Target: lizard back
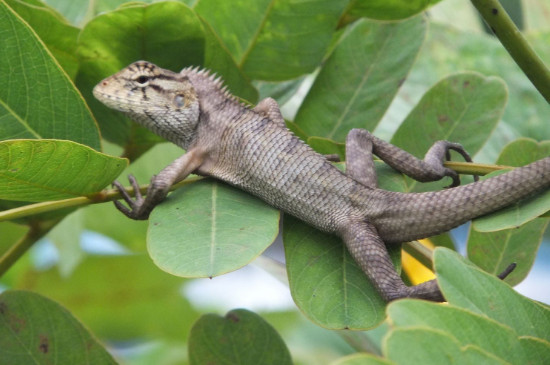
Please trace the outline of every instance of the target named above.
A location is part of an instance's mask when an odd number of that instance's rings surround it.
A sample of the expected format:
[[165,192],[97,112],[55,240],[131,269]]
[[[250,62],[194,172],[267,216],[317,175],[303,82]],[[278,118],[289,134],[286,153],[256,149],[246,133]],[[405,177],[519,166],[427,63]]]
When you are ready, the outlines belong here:
[[199,171],[230,183],[259,197],[274,206],[285,211],[325,231],[336,232],[343,222],[353,216],[360,216],[360,207],[364,206],[369,195],[366,187],[347,176],[335,167],[323,156],[316,152],[287,129],[265,116],[243,105],[234,98],[229,99],[224,90],[217,85],[215,80],[205,77],[194,69],[186,69],[181,73],[189,77],[195,88],[199,97],[201,114],[197,132],[196,143],[209,145],[209,153],[215,163]]

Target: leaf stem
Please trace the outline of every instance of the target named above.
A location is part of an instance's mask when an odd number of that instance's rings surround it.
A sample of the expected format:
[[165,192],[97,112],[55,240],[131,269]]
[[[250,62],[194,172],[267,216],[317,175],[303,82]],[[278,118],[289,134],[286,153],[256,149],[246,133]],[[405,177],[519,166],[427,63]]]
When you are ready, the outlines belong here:
[[433,250],[425,246],[418,241],[411,241],[403,244],[402,248],[406,252],[419,261],[422,265],[431,270],[433,270]]
[[545,99],[550,103],[550,70],[546,67],[544,63],[528,43],[507,13],[498,0],[470,0],[490,27],[493,32],[517,64]]
[[449,161],[444,163],[444,166],[450,168],[454,170],[460,174],[473,175],[477,175],[481,176],[486,175],[495,171],[506,169],[512,169],[515,167],[502,165],[486,164],[466,162]]
[[31,224],[29,231],[7,251],[0,258],[0,277],[37,241],[49,232],[56,224],[60,222],[63,218],[57,218],[57,219],[46,221],[42,221],[35,224]]
[[[91,197],[78,197],[55,201],[42,202],[28,205],[0,212],[0,222],[5,221],[18,219],[34,215],[72,207],[79,207],[116,200],[122,197],[120,193],[114,189],[108,189],[102,191]],[[202,179],[204,178],[199,176],[186,179],[174,185],[169,189],[172,191],[178,188]],[[140,185],[140,192],[145,195],[149,185]],[[131,196],[135,196],[135,193],[131,187],[126,187],[127,190]]]
[[353,348],[358,351],[372,354],[380,356],[382,355],[380,348],[370,339],[366,333],[362,332],[353,331],[345,330],[340,330],[336,332]]

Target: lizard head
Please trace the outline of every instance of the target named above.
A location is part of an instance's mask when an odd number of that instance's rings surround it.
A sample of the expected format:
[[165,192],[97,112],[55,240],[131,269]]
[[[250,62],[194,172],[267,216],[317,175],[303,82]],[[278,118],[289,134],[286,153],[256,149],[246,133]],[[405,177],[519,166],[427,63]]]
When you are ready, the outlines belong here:
[[196,92],[188,78],[178,73],[163,69],[151,63],[143,61],[138,61],[128,66],[117,73],[103,80],[94,87],[93,92],[94,96],[106,106],[124,113],[140,124],[163,137],[185,148],[194,135],[199,118],[199,104]]

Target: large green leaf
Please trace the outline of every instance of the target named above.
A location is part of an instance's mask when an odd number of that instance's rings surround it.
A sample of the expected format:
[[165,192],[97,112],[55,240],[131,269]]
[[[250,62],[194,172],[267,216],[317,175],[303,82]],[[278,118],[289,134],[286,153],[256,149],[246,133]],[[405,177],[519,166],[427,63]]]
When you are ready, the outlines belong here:
[[123,159],[103,154],[90,148],[71,141],[47,140],[12,140],[0,142],[0,199],[26,201],[33,202],[55,200],[89,195],[98,192],[114,180],[126,166],[127,162]]
[[492,275],[486,273],[475,267],[455,252],[444,248],[436,248],[434,255],[435,266],[439,285],[445,297],[451,305],[457,306],[492,319],[513,329],[518,336],[525,336],[536,337],[550,343],[550,308],[528,299],[515,292],[510,286]]
[[308,318],[321,326],[332,329],[367,329],[377,326],[384,318],[385,302],[355,262],[342,242],[338,237],[325,234],[306,224],[288,215],[284,219],[283,237],[288,275],[291,292],[295,302]]
[[[461,31],[452,25],[432,22],[426,41],[408,80],[403,87],[404,92],[400,101],[412,106],[429,87],[450,74],[467,70],[476,71],[488,76],[497,76],[503,79],[508,87],[510,98],[502,119],[506,122],[502,126],[507,135],[501,135],[493,160],[486,161],[493,162],[503,146],[510,141],[510,133],[517,137],[521,135],[537,139],[550,139],[550,128],[547,128],[550,111],[550,106],[521,71],[495,37]],[[535,47],[536,52],[548,63],[550,63],[550,31],[525,34],[531,44]]]
[[99,132],[92,116],[80,94],[40,40],[24,21],[9,8],[4,2],[0,2],[0,48],[2,52],[0,59],[0,78],[4,81],[0,90],[0,139],[23,138],[51,138],[72,140],[89,146],[95,149],[100,150]]
[[348,11],[350,15],[359,16],[363,16],[369,18],[380,20],[395,20],[407,18],[423,11],[428,8],[428,7],[437,3],[442,0],[352,0]]
[[197,13],[207,21],[221,38],[239,66],[252,79],[273,80],[286,80],[311,72],[319,65],[330,42],[339,18],[346,5],[346,1],[316,0],[301,2],[289,0],[235,0],[231,1],[201,0],[196,7]]
[[[511,328],[486,317],[457,307],[414,300],[404,300],[391,303],[388,307],[388,316],[396,328],[416,328],[420,327],[439,330],[456,340],[461,348],[475,346],[479,348],[504,362],[515,364],[529,364],[536,356],[530,350],[532,345],[525,341],[521,341],[521,337]],[[402,351],[406,353],[407,349],[398,350],[397,348],[393,351]],[[418,339],[419,343],[424,339]]]
[[4,365],[49,364],[55,365],[72,364],[117,364],[114,360],[96,339],[65,309],[58,304],[46,298],[34,293],[22,291],[6,291],[0,295],[0,364]]
[[204,315],[196,322],[192,329],[189,340],[189,356],[190,364],[233,364],[237,365],[262,364],[292,365],[290,354],[282,339],[273,327],[256,314],[244,309],[237,309],[229,312],[223,317],[213,314]]
[[342,142],[351,128],[363,128],[372,130],[379,122],[409,71],[423,42],[426,29],[425,19],[420,16],[403,22],[395,23],[385,23],[363,20],[352,25],[340,39],[333,52],[325,63],[296,115],[295,121],[308,135],[324,137]]
[[148,235],[148,250],[153,260],[161,269],[174,275],[185,277],[212,277],[235,270],[246,265],[265,250],[276,238],[279,227],[279,211],[246,193],[218,181],[209,180],[194,183],[175,192],[151,213]]
[[[507,97],[506,85],[499,78],[487,77],[471,72],[466,72],[449,76],[440,81],[429,90],[406,118],[392,138],[391,142],[421,159],[435,141],[444,140],[461,143],[469,154],[474,155],[487,140],[498,122],[505,108]],[[409,190],[418,191],[428,191],[448,185],[448,181],[441,181],[431,184],[420,184],[412,180],[409,185]]]
[[104,78],[118,71],[132,62],[143,59],[172,70],[178,71],[187,65],[201,65],[204,59],[205,41],[201,22],[186,5],[175,2],[164,2],[151,5],[135,5],[97,16],[87,23],[80,35],[78,53],[81,63],[80,71],[77,77],[77,83],[98,120],[104,138],[121,145],[133,142],[134,147],[139,142],[145,144],[158,138],[146,135],[141,137],[142,141],[137,141],[133,128],[138,128],[119,112],[107,108],[93,97],[92,92],[93,87]]
[[244,74],[238,67],[229,52],[223,45],[221,39],[217,36],[208,23],[201,19],[206,40],[205,51],[204,67],[222,76],[224,80],[224,84],[228,86],[229,91],[251,103],[256,103],[258,99],[258,93]]
[[495,127],[503,113],[507,99],[507,87],[501,79],[494,77],[488,77],[472,72],[466,72],[449,76],[440,81],[429,90],[411,112],[392,138],[391,142],[413,154],[422,156],[436,140],[447,140],[461,143],[468,152],[473,155],[481,148]]
[[80,30],[68,24],[60,15],[40,1],[33,1],[28,4],[18,0],[5,0],[8,5],[31,26],[47,47],[71,79],[75,77],[78,67],[78,61],[76,55],[77,38]]
[[116,341],[127,341],[139,338],[148,339],[153,338],[180,341],[185,340],[192,325],[198,316],[187,300],[181,294],[181,288],[184,280],[167,274],[158,269],[144,253],[124,256],[87,256],[69,277],[62,277],[56,267],[45,270],[28,269],[20,273],[13,283],[14,287],[33,291],[46,295],[62,304],[73,313],[99,337]]

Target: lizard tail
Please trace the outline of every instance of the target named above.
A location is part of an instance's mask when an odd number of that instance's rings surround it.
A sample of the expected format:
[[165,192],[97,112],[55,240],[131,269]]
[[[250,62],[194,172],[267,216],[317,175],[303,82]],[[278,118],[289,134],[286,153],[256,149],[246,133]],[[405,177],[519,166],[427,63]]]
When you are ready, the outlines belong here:
[[[376,223],[380,236],[387,242],[400,242],[432,236],[449,230],[472,219],[505,207],[550,187],[550,156],[509,172],[481,181],[441,191],[409,194],[399,193],[398,197],[390,197],[390,198],[402,200],[386,217],[381,217],[380,224]],[[391,222],[387,222],[391,218]]]

